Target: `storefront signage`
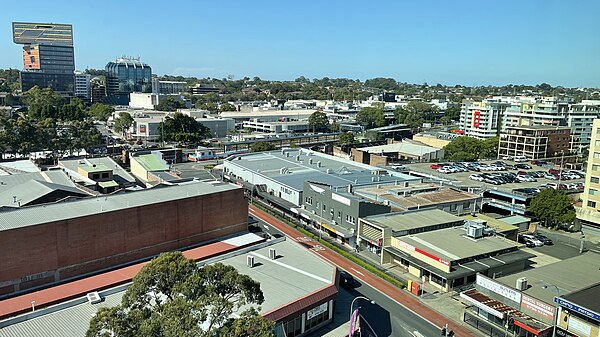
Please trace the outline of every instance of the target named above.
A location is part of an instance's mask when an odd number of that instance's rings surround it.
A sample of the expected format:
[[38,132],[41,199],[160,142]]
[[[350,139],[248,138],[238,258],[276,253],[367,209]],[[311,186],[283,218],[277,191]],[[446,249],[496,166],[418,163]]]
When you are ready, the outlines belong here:
[[428,257],[429,258],[434,260],[447,266],[450,266],[450,262],[446,260],[436,256],[430,253],[413,246],[403,241],[399,240],[399,245],[409,251],[417,252]]
[[333,228],[323,223],[321,223],[321,226],[326,229],[336,234],[337,234],[337,231]]
[[491,291],[500,295],[505,298],[509,299],[517,303],[521,303],[521,293],[517,291],[499,283],[487,278],[480,274],[477,274],[476,279],[476,284]]
[[577,305],[571,302],[564,299],[558,297],[554,297],[554,302],[562,306],[563,307],[573,311],[575,311],[581,314],[597,321],[600,322],[600,314],[597,313],[587,309],[580,307]]
[[591,328],[590,324],[582,321],[572,316],[570,316],[568,322],[568,329],[573,331],[577,333],[578,335],[582,336],[589,337],[591,332]]
[[307,320],[308,320],[326,311],[327,311],[328,303],[329,302],[326,302],[314,308],[309,310],[307,313]]
[[340,195],[338,195],[334,193],[332,193],[331,198],[336,201],[346,205],[349,206],[351,205],[351,203],[350,199],[347,198]]
[[530,310],[530,311],[540,315],[549,320],[554,320],[554,312],[555,308],[553,306],[529,296],[522,294],[521,307]]
[[475,299],[470,297],[463,292],[464,293],[460,293],[460,297],[468,301],[484,311],[497,317],[501,319],[504,319],[504,313],[500,312],[499,311],[492,308],[483,303],[482,303]]

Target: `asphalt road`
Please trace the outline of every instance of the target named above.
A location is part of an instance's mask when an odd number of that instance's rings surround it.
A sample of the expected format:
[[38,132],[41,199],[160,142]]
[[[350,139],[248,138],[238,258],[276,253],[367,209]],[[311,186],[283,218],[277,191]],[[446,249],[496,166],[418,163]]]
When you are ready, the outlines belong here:
[[[258,219],[262,219],[269,225],[275,227],[286,235],[290,239],[300,243],[315,254],[332,264],[352,274],[362,285],[349,292],[341,291],[338,296],[340,309],[336,309],[336,317],[338,326],[349,320],[350,309],[348,303],[356,296],[362,295],[373,299],[378,303],[374,306],[361,300],[360,306],[364,309],[363,314],[369,324],[379,336],[434,337],[440,334],[439,327],[447,323],[456,333],[458,337],[477,336],[457,322],[452,322],[446,317],[430,308],[421,302],[411,294],[392,285],[375,276],[363,268],[353,263],[311,239],[304,236],[299,232],[291,228],[269,215],[249,205],[249,214]],[[333,323],[329,331],[337,326]],[[312,335],[319,336],[323,332]],[[429,325],[428,321],[434,322]]]
[[218,177],[214,175],[209,170],[205,169],[205,165],[216,165],[218,161],[212,160],[214,161],[190,162],[178,163],[172,165],[174,170],[183,178],[188,178],[209,179],[214,179]]

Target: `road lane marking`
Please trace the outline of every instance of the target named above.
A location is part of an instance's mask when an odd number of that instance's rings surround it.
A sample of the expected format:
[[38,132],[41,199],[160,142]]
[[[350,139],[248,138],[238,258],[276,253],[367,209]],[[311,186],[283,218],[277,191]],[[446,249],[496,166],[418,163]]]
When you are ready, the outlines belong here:
[[352,270],[357,273],[361,275],[362,276],[364,276],[364,274],[357,270],[351,267]]

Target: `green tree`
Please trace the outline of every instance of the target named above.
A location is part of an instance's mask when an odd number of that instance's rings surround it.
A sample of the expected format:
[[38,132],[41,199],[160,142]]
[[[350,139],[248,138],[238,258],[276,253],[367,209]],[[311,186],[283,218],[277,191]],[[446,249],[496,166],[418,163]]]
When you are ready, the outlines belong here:
[[450,120],[459,120],[460,117],[461,107],[457,105],[449,107],[448,107],[444,113],[444,117],[446,117]]
[[[235,268],[219,263],[202,267],[198,267],[194,261],[186,259],[180,252],[168,252],[160,255],[143,268],[134,278],[132,284],[126,291],[120,304],[111,308],[101,308],[92,319],[86,337],[130,336],[204,337],[215,336],[255,336],[274,337],[273,323],[260,316],[254,308],[241,311],[243,306],[263,303],[264,299],[259,283],[245,275],[239,274]],[[232,318],[233,313],[240,311],[238,318]]]
[[234,111],[237,109],[232,104],[225,102],[227,103],[224,103],[220,104],[219,109],[219,111],[223,112],[228,111]]
[[481,147],[481,141],[477,139],[470,137],[462,136],[455,139],[444,147],[444,155],[445,159],[455,161],[472,161],[480,157]]
[[494,137],[488,138],[481,142],[480,158],[496,158],[498,154],[499,138],[498,136]]
[[132,117],[129,113],[125,112],[120,112],[118,117],[115,119],[114,124],[114,129],[115,131],[125,135],[129,129],[132,125],[134,121]]
[[35,86],[23,93],[21,99],[22,103],[28,106],[28,115],[33,118],[47,118],[45,117],[57,118],[60,109],[64,103],[64,99],[60,95],[49,88],[42,88]]
[[181,108],[185,108],[185,103],[170,96],[160,99],[160,101],[154,108],[159,111],[165,111],[172,112],[176,111]]
[[562,191],[550,188],[546,188],[539,193],[532,199],[530,206],[530,210],[534,213],[536,217],[540,219],[542,224],[547,227],[556,227],[558,228],[567,227],[575,220],[576,214],[573,204],[567,195]]
[[327,116],[324,112],[320,111],[316,111],[310,115],[308,121],[309,125],[313,130],[313,132],[319,131],[323,131],[327,130],[329,123]]
[[275,145],[270,142],[260,141],[251,144],[250,147],[251,151],[254,152],[270,151],[275,149]]
[[363,108],[357,113],[356,117],[356,121],[361,125],[367,128],[370,128],[384,126],[386,122],[384,113],[382,107],[377,106],[375,107],[367,107]]
[[354,133],[350,132],[346,132],[339,135],[338,136],[338,140],[337,144],[341,146],[354,144],[356,142],[355,138]]
[[163,140],[168,141],[173,141],[181,143],[197,143],[210,135],[210,130],[192,117],[178,112],[173,115],[173,117],[166,117],[163,123],[159,124],[159,131]]
[[100,103],[94,103],[90,108],[89,113],[90,111],[90,115],[101,121],[107,121],[110,116],[115,112],[114,108],[108,105]]

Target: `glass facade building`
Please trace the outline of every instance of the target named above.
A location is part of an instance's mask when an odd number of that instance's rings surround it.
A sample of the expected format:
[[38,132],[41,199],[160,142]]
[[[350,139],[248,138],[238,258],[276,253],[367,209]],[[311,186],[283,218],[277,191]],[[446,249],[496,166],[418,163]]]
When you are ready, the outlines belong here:
[[23,44],[23,70],[20,77],[22,91],[26,91],[37,85],[43,88],[48,87],[65,96],[74,96],[75,90],[75,64],[73,43],[72,26],[67,24],[56,24],[34,23],[13,22],[13,41],[18,44]]
[[120,58],[113,62],[109,62],[105,67],[107,79],[107,85],[106,90],[108,96],[123,96],[133,92],[152,93],[152,76],[151,67],[137,59],[131,58]]

